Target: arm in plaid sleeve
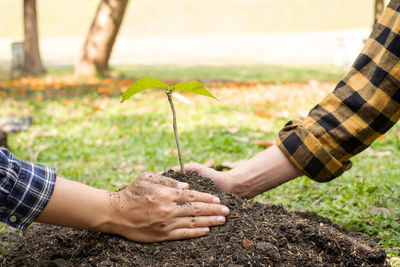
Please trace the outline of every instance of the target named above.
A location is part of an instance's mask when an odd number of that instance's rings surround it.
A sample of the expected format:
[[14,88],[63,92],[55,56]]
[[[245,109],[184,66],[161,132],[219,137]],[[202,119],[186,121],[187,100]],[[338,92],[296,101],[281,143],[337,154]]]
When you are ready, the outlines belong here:
[[25,230],[38,216],[46,206],[53,191],[56,178],[56,173],[55,169],[17,159],[6,149],[0,147],[0,221],[21,230]]
[[381,18],[375,26],[361,53],[348,73],[338,84],[333,92],[328,95],[323,101],[313,108],[304,121],[291,121],[280,131],[277,141],[279,147],[296,167],[303,171],[309,177],[317,181],[324,182],[329,181],[338,176],[351,167],[350,158],[365,149],[378,137],[384,133],[398,121],[400,116],[400,14],[400,0],[392,0],[389,4]]
[[[18,229],[24,230],[34,221],[41,223],[98,231],[120,235],[132,240],[144,242],[158,242],[169,240],[185,239],[203,236],[209,232],[209,227],[223,224],[229,212],[228,208],[219,204],[220,200],[212,195],[191,190],[187,190],[189,185],[161,175],[145,173],[124,189],[117,192],[111,192],[61,178],[56,178],[55,170],[50,168],[16,159],[8,150],[0,147],[0,220]],[[194,205],[177,205],[178,202],[190,202]],[[193,225],[193,219],[196,219],[196,225]],[[160,223],[165,225],[160,227]]]

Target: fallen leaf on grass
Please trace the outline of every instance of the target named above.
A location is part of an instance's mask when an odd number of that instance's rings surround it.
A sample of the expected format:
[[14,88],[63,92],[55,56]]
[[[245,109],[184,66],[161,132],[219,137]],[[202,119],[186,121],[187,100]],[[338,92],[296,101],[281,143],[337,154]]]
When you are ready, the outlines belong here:
[[51,130],[53,131],[44,132],[40,132],[35,134],[36,137],[54,137],[58,136],[58,134],[57,130]]
[[288,118],[289,116],[289,112],[286,110],[280,110],[276,111],[276,110],[265,109],[260,111],[255,112],[255,116],[256,115],[260,117],[271,118],[279,119]]
[[248,132],[247,134],[252,137],[262,137],[264,134],[260,132]]
[[136,171],[141,171],[145,170],[145,167],[142,165],[137,165],[132,168]]
[[390,151],[375,151],[369,147],[366,150],[361,153],[360,154],[360,155],[367,156],[372,156],[377,157],[388,156],[392,155],[392,152]]
[[259,128],[260,131],[266,132],[270,132],[272,130],[266,125],[260,125]]
[[379,215],[379,214],[383,213],[387,215],[392,216],[394,215],[392,211],[384,207],[374,207],[373,206],[372,211],[375,215]]
[[93,107],[94,109],[98,111],[102,111],[106,109],[106,107],[105,103],[97,103],[99,104],[95,104]]
[[232,127],[234,128],[230,128],[227,130],[230,134],[234,134],[236,133],[241,129],[239,127]]
[[273,100],[269,99],[267,99],[264,101],[264,105],[274,105],[275,104]]
[[399,126],[396,130],[396,135],[400,141],[400,128]]
[[92,99],[91,99],[87,97],[86,97],[84,98],[83,98],[82,102],[87,105],[88,105],[92,103]]
[[249,116],[248,114],[240,113],[237,112],[237,113],[232,116],[238,121],[244,121],[248,120]]
[[242,137],[234,136],[233,139],[237,141],[244,142],[249,142],[249,138],[247,137]]
[[376,139],[379,141],[382,141],[386,139],[388,137],[386,135],[382,135]]
[[141,171],[145,170],[145,167],[144,166],[139,164],[140,165],[132,166],[127,162],[123,161],[120,165],[119,167],[125,171],[123,172],[129,173],[133,171]]
[[103,87],[99,87],[97,90],[97,91],[99,94],[110,95],[112,94],[112,92],[111,88]]
[[25,95],[26,93],[27,92],[23,89],[19,89],[18,92],[20,95]]
[[388,156],[392,155],[392,152],[390,151],[376,151],[371,155],[378,157],[384,156]]
[[309,80],[308,82],[309,86],[315,89],[316,89],[320,86],[320,82],[316,80]]
[[275,143],[276,142],[272,139],[268,139],[270,140],[256,140],[252,141],[252,143],[260,146],[263,147],[267,148],[274,145]]
[[114,125],[114,126],[111,127],[109,131],[111,134],[115,134],[114,133],[118,132],[119,128],[118,127]]
[[174,157],[178,156],[178,153],[176,149],[170,148],[164,151],[164,155],[169,156],[174,156]]
[[36,95],[36,101],[38,102],[42,102],[43,100],[43,96],[42,95],[38,95],[37,97]]

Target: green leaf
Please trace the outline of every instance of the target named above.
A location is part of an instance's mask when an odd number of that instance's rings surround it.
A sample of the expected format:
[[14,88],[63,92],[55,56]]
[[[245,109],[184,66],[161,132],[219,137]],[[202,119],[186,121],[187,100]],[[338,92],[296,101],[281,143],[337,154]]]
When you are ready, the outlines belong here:
[[200,82],[196,81],[190,81],[192,82],[179,83],[171,87],[170,90],[178,90],[191,92],[196,94],[208,96],[218,100],[218,99],[209,92]]
[[144,79],[140,79],[135,82],[126,90],[122,96],[121,103],[125,101],[134,95],[144,90],[151,88],[161,88],[166,90],[170,87],[166,84],[157,79],[151,78],[142,78]]

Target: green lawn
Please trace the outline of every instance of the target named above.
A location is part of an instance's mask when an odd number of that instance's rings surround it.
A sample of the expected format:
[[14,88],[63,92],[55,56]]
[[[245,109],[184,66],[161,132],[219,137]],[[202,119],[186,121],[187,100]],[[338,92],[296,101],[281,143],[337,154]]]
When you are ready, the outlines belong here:
[[[39,88],[22,96],[20,91],[28,86],[15,85],[11,87],[0,84],[0,98],[3,116],[18,116],[33,115],[34,123],[28,131],[9,136],[10,148],[18,157],[56,167],[60,176],[98,187],[114,190],[133,180],[144,170],[158,172],[179,163],[173,152],[175,146],[168,103],[163,94],[157,91],[144,92],[123,104],[119,104],[121,88],[114,88],[115,95],[98,95],[96,86],[86,87],[83,83],[75,88],[66,86],[59,89],[47,89],[47,93]],[[387,133],[385,139],[374,143],[368,153],[361,154],[353,159],[354,167],[336,180],[323,184],[313,182],[307,178],[300,178],[259,196],[255,200],[281,204],[290,209],[314,211],[333,220],[337,223],[372,236],[379,235],[388,255],[393,259],[400,256],[400,142],[395,132],[397,125]],[[266,103],[262,96],[247,99],[248,94],[277,92],[281,94],[291,90],[303,90],[305,99],[309,94],[308,88],[295,84],[277,84],[263,85],[258,91],[251,86],[242,88],[229,84],[213,87],[211,82],[210,91],[222,100],[218,102],[199,96],[187,96],[193,101],[192,105],[176,102],[176,108],[185,163],[193,160],[200,163],[213,158],[218,165],[224,161],[235,161],[248,158],[263,149],[250,141],[273,138],[288,119],[259,117],[254,114],[263,105],[274,111],[288,106],[290,116],[297,116],[296,112],[304,103],[302,98],[295,99],[290,105],[282,102]],[[190,69],[197,74],[172,76],[171,80],[193,78],[208,79],[205,69]],[[215,71],[213,79],[229,79],[240,74],[240,70],[228,70],[219,72]],[[270,67],[272,72],[276,71],[276,76],[308,77],[306,73],[295,74],[283,73]],[[122,76],[136,74],[140,76],[135,69],[121,69],[117,71]],[[253,81],[263,78],[254,69],[247,74]],[[331,74],[326,73],[319,75],[314,75],[314,79],[323,79]],[[315,98],[307,101],[307,109],[317,102]],[[156,69],[157,78],[163,79],[162,71]],[[230,130],[240,126],[233,135]],[[300,83],[304,78],[292,79]],[[61,72],[66,70],[51,70]]]
[[141,78],[142,77],[157,77],[162,80],[187,80],[196,79],[205,81],[210,80],[241,82],[272,82],[276,83],[287,82],[303,82],[315,79],[323,81],[336,81],[343,77],[344,72],[343,68],[327,65],[292,66],[284,65],[239,65],[233,66],[228,66],[120,66],[113,68],[118,72],[121,77]]
[[[306,82],[310,80],[329,81],[338,81],[345,75],[345,69],[331,65],[256,65],[251,65],[208,66],[193,66],[163,65],[151,66],[145,65],[123,66],[113,66],[110,72],[114,77],[121,79],[125,78],[136,79],[147,77],[156,77],[161,80],[172,81],[187,81],[195,79],[204,81],[219,80],[217,81],[249,82],[281,83],[286,82]],[[63,75],[73,72],[73,66],[53,66],[47,69],[49,75]],[[6,75],[7,69],[0,69],[0,78]]]

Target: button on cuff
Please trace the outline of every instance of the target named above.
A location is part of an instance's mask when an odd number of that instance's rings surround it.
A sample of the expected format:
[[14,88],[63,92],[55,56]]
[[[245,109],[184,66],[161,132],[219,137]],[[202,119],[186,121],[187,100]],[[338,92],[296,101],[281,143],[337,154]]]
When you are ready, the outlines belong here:
[[17,221],[17,217],[13,215],[11,216],[10,216],[8,220],[12,223],[15,223]]

